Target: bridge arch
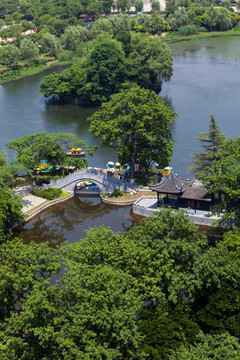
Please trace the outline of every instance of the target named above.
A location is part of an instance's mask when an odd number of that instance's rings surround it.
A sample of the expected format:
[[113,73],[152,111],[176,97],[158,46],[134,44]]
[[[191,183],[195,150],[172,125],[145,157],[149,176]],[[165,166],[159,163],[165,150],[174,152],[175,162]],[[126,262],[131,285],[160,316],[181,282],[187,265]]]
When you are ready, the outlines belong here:
[[70,174],[67,176],[60,179],[52,180],[48,187],[60,188],[71,193],[73,193],[76,186],[78,182],[85,181],[90,181],[95,183],[99,188],[101,192],[105,192],[112,193],[116,189],[120,189],[125,192],[135,191],[133,186],[125,180],[121,180],[117,178],[113,177],[109,175],[101,169],[93,168],[88,168],[86,169],[82,169]]

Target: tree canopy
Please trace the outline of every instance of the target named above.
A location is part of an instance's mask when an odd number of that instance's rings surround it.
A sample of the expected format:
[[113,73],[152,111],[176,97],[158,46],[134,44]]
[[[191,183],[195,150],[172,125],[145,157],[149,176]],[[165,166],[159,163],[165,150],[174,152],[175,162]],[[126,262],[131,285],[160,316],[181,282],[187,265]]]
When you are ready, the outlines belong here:
[[95,148],[95,147],[86,146],[86,142],[78,138],[76,135],[67,133],[59,133],[55,134],[45,133],[34,134],[36,135],[25,136],[22,138],[14,140],[7,144],[7,146],[15,151],[15,159],[13,163],[17,164],[24,169],[29,171],[33,171],[39,164],[43,160],[47,160],[48,163],[54,167],[63,165],[66,158],[66,152],[69,148],[74,147],[84,147],[90,157]]
[[226,135],[222,134],[221,130],[217,124],[216,120],[212,115],[210,121],[208,122],[209,126],[209,133],[204,133],[198,132],[199,135],[197,137],[198,141],[201,145],[204,150],[205,151],[198,154],[193,155],[195,166],[191,167],[191,171],[198,173],[207,173],[208,167],[212,166],[214,160],[218,160],[220,157],[219,151],[224,142]]
[[[115,39],[113,39],[107,34],[98,35],[97,38],[87,43],[82,52],[83,56],[80,62],[75,64],[63,74],[50,74],[40,83],[40,92],[45,96],[59,96],[64,102],[74,102],[81,105],[93,106],[100,105],[103,101],[108,101],[111,95],[120,91],[125,81],[136,83],[145,88],[151,89],[157,92],[161,89],[162,80],[168,81],[172,74],[172,56],[166,44],[158,37],[152,37],[147,34],[131,34],[125,30],[120,30]],[[105,19],[101,19],[100,25],[107,26],[107,31],[111,31],[112,25],[110,20]],[[70,28],[62,37],[63,41],[68,35]],[[76,37],[72,35],[72,43]],[[71,42],[69,42],[69,50],[71,47]],[[81,36],[78,36],[78,41],[80,41]],[[120,23],[124,21],[120,18]]]
[[239,210],[240,192],[239,188],[240,180],[240,136],[234,140],[230,139],[226,140],[223,144],[220,151],[218,153],[218,159],[215,159],[212,163],[207,169],[207,173],[199,175],[204,184],[204,186],[208,189],[210,193],[216,193],[223,194],[224,198],[220,206],[227,210],[224,217],[232,221],[239,220],[240,216]]
[[[18,238],[0,246],[0,331],[1,335],[0,348],[0,358],[7,359],[38,360],[38,358],[71,360],[76,359],[147,359],[198,359],[207,358],[220,359],[235,358],[239,352],[239,283],[240,275],[239,257],[240,241],[239,230],[228,233],[213,247],[208,243],[205,235],[200,233],[183,212],[163,209],[153,217],[144,220],[124,234],[115,233],[109,228],[103,226],[86,230],[86,237],[73,244],[66,244],[58,249],[51,250],[47,244],[38,245],[33,242],[25,246]],[[59,280],[53,277],[61,268],[61,263],[64,269]]]
[[175,113],[152,91],[133,86],[112,96],[109,102],[102,104],[101,108],[97,111],[89,118],[90,124],[90,129],[95,135],[100,136],[102,144],[106,146],[115,148],[118,153],[119,160],[122,164],[127,163],[131,165],[131,178],[134,178],[134,167],[136,163],[144,170],[148,169],[152,161],[156,161],[163,166],[167,166],[170,160],[172,151],[172,135],[168,125],[173,122]]

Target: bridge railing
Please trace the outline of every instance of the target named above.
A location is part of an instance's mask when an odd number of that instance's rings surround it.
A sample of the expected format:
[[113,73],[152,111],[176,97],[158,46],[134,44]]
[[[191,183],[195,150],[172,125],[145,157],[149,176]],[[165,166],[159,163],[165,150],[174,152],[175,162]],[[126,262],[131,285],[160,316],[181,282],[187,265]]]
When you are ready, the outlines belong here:
[[89,179],[94,180],[99,183],[102,184],[105,189],[114,191],[115,189],[119,188],[124,191],[134,190],[136,188],[125,180],[121,180],[117,178],[112,177],[111,175],[104,172],[103,169],[93,168],[87,168],[85,169],[78,170],[72,173],[67,176],[60,179],[53,179],[47,187],[56,187],[63,188],[69,186],[75,182],[82,179]]

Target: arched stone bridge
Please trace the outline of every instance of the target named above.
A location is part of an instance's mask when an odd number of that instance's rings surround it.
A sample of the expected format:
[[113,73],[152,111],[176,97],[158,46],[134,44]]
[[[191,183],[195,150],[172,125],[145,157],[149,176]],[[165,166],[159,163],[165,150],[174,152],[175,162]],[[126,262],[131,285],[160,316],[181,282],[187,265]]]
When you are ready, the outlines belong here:
[[113,177],[107,174],[102,169],[92,168],[86,168],[84,169],[78,170],[72,173],[67,176],[60,179],[52,180],[46,187],[60,188],[65,191],[73,193],[76,185],[81,181],[91,181],[95,183],[99,187],[101,192],[113,193],[115,189],[119,189],[125,192],[130,192],[135,190],[135,187],[125,180],[121,180]]

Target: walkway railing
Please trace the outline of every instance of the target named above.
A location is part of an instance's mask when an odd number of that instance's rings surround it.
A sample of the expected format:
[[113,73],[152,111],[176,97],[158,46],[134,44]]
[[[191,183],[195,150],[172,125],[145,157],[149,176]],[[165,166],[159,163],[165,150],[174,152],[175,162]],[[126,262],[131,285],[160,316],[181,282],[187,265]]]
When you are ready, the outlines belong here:
[[121,180],[112,176],[103,171],[103,169],[93,168],[87,168],[79,170],[71,173],[67,176],[60,179],[55,179],[51,181],[49,185],[45,186],[48,187],[63,188],[71,192],[74,191],[75,183],[86,180],[90,180],[97,183],[101,190],[101,191],[112,192],[116,189],[120,189],[125,192],[131,192],[136,188],[132,185],[126,180]]

